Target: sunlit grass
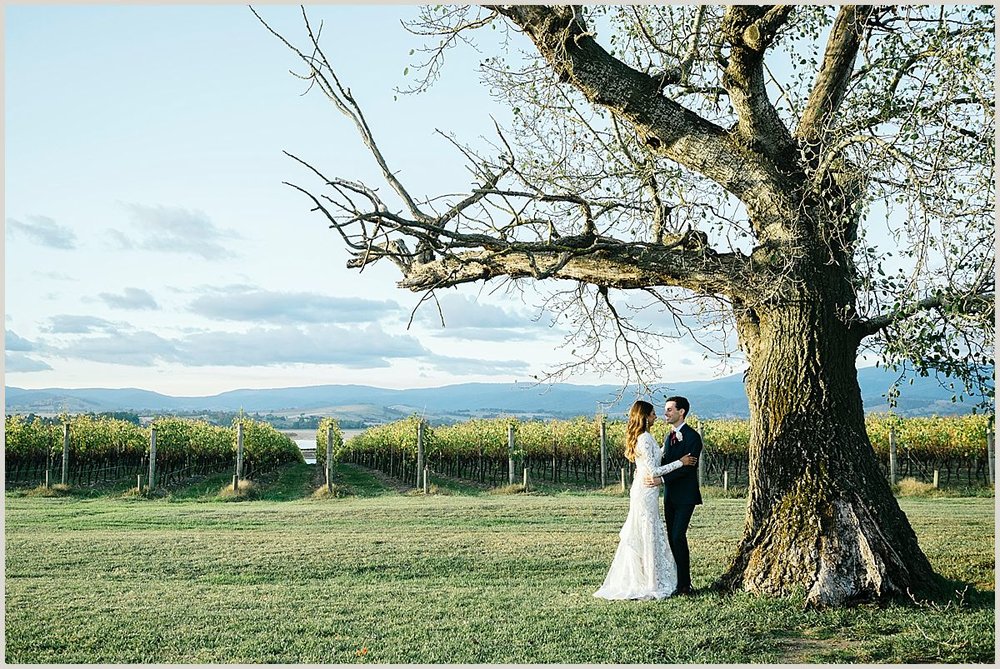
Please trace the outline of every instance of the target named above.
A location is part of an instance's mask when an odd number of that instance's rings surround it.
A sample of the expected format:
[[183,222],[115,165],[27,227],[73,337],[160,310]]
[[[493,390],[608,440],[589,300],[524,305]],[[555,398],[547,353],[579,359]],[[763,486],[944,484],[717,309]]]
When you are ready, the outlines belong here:
[[[992,662],[994,655],[994,508],[992,499],[903,497],[900,501],[936,571],[955,582],[956,595],[935,602],[901,603],[819,612],[803,610],[801,597],[770,598],[712,593],[657,602],[608,602],[593,598],[613,555],[627,507],[626,496],[556,490],[502,495],[441,480],[431,495],[396,490],[379,475],[356,467],[339,467],[334,483],[350,496],[317,499],[314,492],[324,486],[313,467],[294,464],[259,482],[257,499],[223,504],[218,492],[227,480],[222,474],[149,498],[125,498],[121,490],[51,499],[9,493],[6,502],[6,658],[7,662],[96,663],[565,663]],[[721,574],[742,532],[745,499],[711,498],[695,512],[690,532],[694,586],[703,589]]]

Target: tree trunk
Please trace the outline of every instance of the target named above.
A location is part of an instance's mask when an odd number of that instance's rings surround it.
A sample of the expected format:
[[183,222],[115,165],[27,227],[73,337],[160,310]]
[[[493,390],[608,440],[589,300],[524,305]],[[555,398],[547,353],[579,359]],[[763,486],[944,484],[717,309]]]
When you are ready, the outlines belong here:
[[934,573],[880,469],[865,428],[863,408],[855,364],[859,338],[846,327],[836,307],[814,294],[736,315],[741,338],[751,364],[745,378],[751,419],[748,504],[745,530],[734,561],[719,582],[723,588],[778,595],[804,590],[809,607],[834,606],[921,589],[933,583]]

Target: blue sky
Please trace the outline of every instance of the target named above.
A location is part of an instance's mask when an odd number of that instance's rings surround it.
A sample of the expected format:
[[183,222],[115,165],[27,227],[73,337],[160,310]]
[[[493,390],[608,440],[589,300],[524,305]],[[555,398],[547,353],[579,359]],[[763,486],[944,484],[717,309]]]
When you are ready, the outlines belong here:
[[[368,267],[363,274],[344,268],[347,256],[321,218],[309,212],[309,202],[281,181],[311,183],[304,170],[281,152],[287,150],[336,175],[380,184],[377,168],[350,124],[318,94],[301,95],[306,87],[288,72],[298,66],[293,56],[260,25],[246,6],[108,6],[18,6],[5,8],[5,383],[21,387],[137,387],[177,395],[211,394],[231,390],[346,382],[406,389],[469,381],[527,381],[567,354],[556,349],[565,334],[537,316],[534,303],[469,285],[441,296],[448,327],[441,329],[433,309],[422,310],[408,330],[407,321],[420,296],[394,288],[399,273],[388,263]],[[328,6],[309,9],[311,19],[323,19],[326,50],[364,109],[389,161],[415,194],[428,195],[463,191],[469,184],[461,158],[435,130],[451,131],[467,142],[493,133],[491,115],[502,121],[508,112],[491,101],[474,65],[482,55],[466,47],[452,51],[441,80],[427,94],[394,97],[394,89],[408,83],[403,71],[422,42],[402,29],[400,20],[416,12],[411,6]],[[679,342],[667,351],[670,381],[709,378],[718,372],[692,343]],[[280,33],[303,37],[297,6],[262,6],[259,11]],[[574,382],[618,382],[613,378],[578,375]]]

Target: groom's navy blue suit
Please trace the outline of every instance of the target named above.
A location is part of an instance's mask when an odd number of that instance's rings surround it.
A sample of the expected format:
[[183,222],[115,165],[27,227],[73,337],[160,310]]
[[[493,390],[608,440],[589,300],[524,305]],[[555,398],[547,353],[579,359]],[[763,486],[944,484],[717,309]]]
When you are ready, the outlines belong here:
[[[678,592],[689,591],[691,586],[690,573],[690,557],[686,534],[695,506],[702,503],[697,474],[697,465],[682,467],[666,474],[662,477],[665,485],[664,504],[664,515],[669,543],[677,566],[678,578]],[[662,464],[679,460],[684,454],[689,454],[700,459],[702,450],[701,435],[685,423],[680,430],[681,439],[674,441],[668,433]]]

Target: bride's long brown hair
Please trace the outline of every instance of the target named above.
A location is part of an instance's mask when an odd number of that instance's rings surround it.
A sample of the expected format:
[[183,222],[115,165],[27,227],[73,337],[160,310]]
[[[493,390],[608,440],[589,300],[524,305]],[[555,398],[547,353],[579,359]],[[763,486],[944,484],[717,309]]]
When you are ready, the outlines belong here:
[[625,449],[624,454],[629,461],[634,462],[638,437],[644,432],[648,431],[649,427],[649,419],[654,409],[653,405],[643,400],[637,400],[632,406],[629,412],[629,417],[626,429]]

